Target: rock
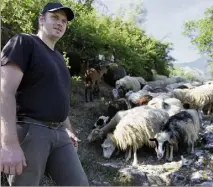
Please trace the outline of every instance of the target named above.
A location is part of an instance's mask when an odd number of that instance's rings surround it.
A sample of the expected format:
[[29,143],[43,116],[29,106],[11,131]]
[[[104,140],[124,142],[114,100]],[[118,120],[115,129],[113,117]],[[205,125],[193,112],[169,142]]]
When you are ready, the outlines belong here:
[[164,181],[159,175],[155,175],[149,174],[147,176],[148,180],[152,187],[154,185],[161,186],[166,186],[166,181]]
[[133,168],[125,168],[118,171],[120,172],[122,177],[127,179],[129,180],[129,184],[131,184],[133,186],[142,186],[145,182],[145,184],[149,184],[148,181],[146,174],[143,172]]
[[208,159],[205,157],[204,156],[200,156],[199,158],[194,164],[195,167],[200,169],[204,169],[208,164]]
[[204,141],[205,141],[205,145],[204,148],[208,149],[212,149],[213,147],[213,125],[209,125],[205,127],[203,133],[201,135]]
[[187,184],[187,178],[183,175],[176,172],[175,172],[171,174],[170,173],[171,184],[169,185],[176,186],[183,186]]
[[197,149],[195,149],[195,153],[194,154],[198,157],[203,155],[207,152],[205,150]]
[[199,186],[213,186],[213,181],[207,181],[209,182],[204,182],[200,184],[196,185]]
[[213,173],[209,170],[204,170],[206,171],[202,170],[198,170],[200,171],[193,172],[190,178],[191,182],[197,184],[195,183],[200,183],[206,181],[211,181],[213,178]]

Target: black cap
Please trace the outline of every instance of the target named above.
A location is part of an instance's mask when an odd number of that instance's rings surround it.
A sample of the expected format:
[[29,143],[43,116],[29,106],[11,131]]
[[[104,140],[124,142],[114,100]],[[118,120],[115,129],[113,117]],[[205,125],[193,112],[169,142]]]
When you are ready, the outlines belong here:
[[70,21],[74,18],[74,14],[72,10],[68,7],[64,7],[61,3],[47,3],[44,7],[41,13],[42,14],[46,13],[47,12],[51,12],[59,10],[64,10],[65,14],[66,12],[67,20]]

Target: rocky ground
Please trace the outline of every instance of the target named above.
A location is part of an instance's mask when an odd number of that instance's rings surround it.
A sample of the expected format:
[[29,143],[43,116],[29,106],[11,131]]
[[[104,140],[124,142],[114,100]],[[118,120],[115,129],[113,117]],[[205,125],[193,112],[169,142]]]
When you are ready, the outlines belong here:
[[[102,150],[99,142],[89,144],[86,139],[91,130],[94,123],[98,116],[102,115],[106,108],[105,103],[111,99],[111,90],[112,88],[102,83],[101,89],[100,98],[91,103],[84,103],[84,94],[83,83],[80,81],[72,81],[72,88],[70,118],[77,135],[81,140],[78,151],[80,159],[90,182],[90,185],[97,186],[142,186],[140,185],[149,186],[163,186],[167,185],[178,186],[209,186],[213,185],[213,157],[212,153],[213,147],[213,125],[207,120],[203,122],[203,126],[200,135],[200,139],[197,143],[194,155],[184,155],[184,163],[179,155],[174,154],[174,162],[167,162],[163,160],[159,161],[157,159],[154,149],[144,148],[140,149],[138,153],[139,165],[138,167],[131,167],[132,161],[131,159],[127,164],[124,158],[124,153],[119,154],[118,156],[114,156],[108,160],[103,158],[102,154]],[[42,183],[43,186],[54,185],[52,181],[45,176]],[[2,179],[2,185],[6,184],[4,179]]]

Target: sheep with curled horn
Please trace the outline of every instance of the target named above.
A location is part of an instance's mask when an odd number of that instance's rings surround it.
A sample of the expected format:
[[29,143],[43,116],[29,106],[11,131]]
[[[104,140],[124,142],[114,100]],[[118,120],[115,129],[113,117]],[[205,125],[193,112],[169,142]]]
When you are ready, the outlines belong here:
[[[114,130],[116,126],[123,117],[128,113],[134,112],[135,108],[139,107],[141,106],[137,106],[137,107],[131,109],[120,111],[119,111],[110,119],[109,123],[108,123],[101,128],[96,128],[91,131],[87,138],[87,139],[90,143],[104,138],[107,134],[108,133]],[[154,101],[153,99],[147,103],[150,105],[146,107],[149,107],[163,109],[170,115],[172,115],[175,113],[176,113],[182,109],[180,102],[177,99],[173,98],[173,100],[167,100],[168,102],[166,103],[162,100],[156,100],[160,103],[157,104],[152,101]],[[177,102],[176,105],[174,104],[175,103],[171,104],[172,102]],[[112,109],[111,113],[112,111],[113,113],[110,114],[114,114],[114,113]],[[145,107],[147,105],[141,105]],[[152,103],[154,104],[151,104]]]
[[120,120],[112,134],[108,132],[106,140],[102,143],[103,153],[104,158],[110,158],[117,147],[119,150],[128,151],[128,155],[127,153],[126,161],[130,160],[132,151],[133,151],[134,157],[133,162],[133,166],[138,166],[137,151],[138,149],[144,146],[154,147],[155,143],[148,140],[152,137],[158,132],[160,132],[161,124],[166,122],[170,118],[167,112],[163,110],[159,109],[154,109],[151,107],[145,105],[143,106],[135,107]]
[[156,142],[156,146],[155,150],[157,154],[157,157],[159,160],[163,158],[166,151],[166,160],[171,161],[173,160],[173,148],[175,148],[181,152],[182,154],[184,148],[188,148],[187,151],[193,153],[194,153],[194,145],[197,140],[198,140],[199,132],[201,125],[201,121],[196,110],[191,109],[185,110],[184,110],[170,117],[168,121],[167,121],[165,125],[163,125],[161,131],[154,136],[154,138],[150,138],[150,141]]
[[182,104],[181,101],[175,98],[161,98],[155,97],[157,98],[154,98],[150,101],[148,102],[148,106],[150,106],[154,108],[157,108],[166,110],[168,112],[169,116],[171,116],[179,112],[183,109],[184,109]]

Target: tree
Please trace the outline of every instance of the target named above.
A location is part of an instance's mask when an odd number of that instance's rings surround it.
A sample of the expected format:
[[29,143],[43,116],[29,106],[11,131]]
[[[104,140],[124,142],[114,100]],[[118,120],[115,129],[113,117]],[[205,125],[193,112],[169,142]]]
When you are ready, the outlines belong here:
[[[153,68],[157,70],[158,73],[168,75],[168,67],[174,59],[169,54],[172,49],[171,44],[163,42],[154,38],[147,36],[146,31],[138,26],[132,21],[126,21],[118,16],[114,18],[108,15],[102,15],[95,9],[91,9],[82,2],[75,2],[71,0],[60,0],[61,3],[73,9],[75,13],[75,19],[70,23],[66,32],[62,39],[56,44],[58,49],[62,52],[68,53],[72,52],[76,53],[80,56],[81,60],[92,65],[98,63],[99,55],[101,54],[108,58],[114,57],[116,63],[124,66],[127,72],[135,76],[141,76],[148,80],[152,80],[152,74],[150,70]],[[34,1],[28,0],[4,0],[1,8],[2,22],[10,26],[14,36],[14,34],[24,32],[31,33],[35,33],[38,25],[38,15],[45,3],[49,2],[49,0],[38,0]],[[59,0],[53,0],[51,1],[59,2]]]
[[146,20],[146,16],[148,12],[146,8],[145,8],[143,4],[143,0],[135,0],[131,2],[127,8],[122,7],[122,4],[121,7],[119,9],[118,13],[120,17],[121,17],[126,21],[128,21],[134,24],[135,25],[141,26]]
[[213,6],[212,6],[205,11],[205,17],[198,20],[194,20],[188,21],[184,24],[184,30],[183,35],[189,37],[191,41],[192,44],[196,46],[201,54],[209,56],[211,59],[209,62],[209,63],[211,70],[212,75],[213,73]]

